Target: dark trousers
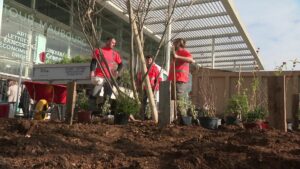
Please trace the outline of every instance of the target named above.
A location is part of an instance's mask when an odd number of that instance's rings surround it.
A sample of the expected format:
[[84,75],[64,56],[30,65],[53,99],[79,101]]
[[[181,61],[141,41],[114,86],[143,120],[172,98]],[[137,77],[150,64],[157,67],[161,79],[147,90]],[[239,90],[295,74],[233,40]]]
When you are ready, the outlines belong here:
[[[110,96],[111,98],[112,93],[113,93],[111,88],[110,87],[108,82],[104,81],[101,85],[95,85],[93,90],[89,98],[89,103],[90,111],[95,112],[101,112],[101,109],[107,98],[108,99],[112,102],[111,104],[114,104],[114,101],[111,101]],[[100,97],[100,93],[102,89],[103,86],[104,90],[103,100],[99,105],[99,107],[98,108],[97,102],[97,98]],[[111,105],[111,109],[113,109],[115,107],[114,105]],[[108,112],[103,112],[106,113],[110,113]]]
[[[176,103],[177,107],[176,107],[177,112],[177,116],[186,116],[187,114],[187,110],[186,110],[184,101],[187,95],[187,91],[188,83],[180,82],[176,82],[176,98],[177,102]],[[174,88],[172,84],[171,91],[171,96],[172,100],[175,100],[174,93]]]

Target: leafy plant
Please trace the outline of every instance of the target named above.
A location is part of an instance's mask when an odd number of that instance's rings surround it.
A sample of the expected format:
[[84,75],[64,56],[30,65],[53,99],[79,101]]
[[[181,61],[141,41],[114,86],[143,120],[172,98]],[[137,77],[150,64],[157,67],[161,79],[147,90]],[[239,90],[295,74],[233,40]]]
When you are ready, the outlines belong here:
[[268,114],[268,112],[262,107],[256,107],[253,111],[249,111],[247,114],[246,112],[245,119],[247,122],[255,122],[257,120],[264,120],[265,118]]
[[64,64],[79,63],[87,63],[91,61],[90,57],[74,56],[76,57],[71,58],[66,55],[62,57],[62,59],[58,61],[52,60],[46,60],[46,64]]
[[244,116],[249,110],[248,98],[246,94],[244,92],[243,94],[239,94],[232,96],[232,97],[229,101],[229,103],[226,110],[226,114],[231,116],[243,118]]
[[79,110],[88,110],[89,108],[89,102],[88,98],[86,94],[86,92],[84,89],[83,91],[78,93],[77,96],[76,109]]
[[111,104],[109,102],[109,96],[106,96],[106,98],[103,104],[102,108],[102,112],[105,113],[110,113],[111,111]]
[[216,111],[216,105],[215,107],[216,101],[216,91],[213,79],[212,78],[210,75],[210,72],[211,70],[204,68],[202,68],[201,73],[201,79],[199,87],[200,91],[200,95],[202,96],[203,103],[201,108],[203,115],[203,116],[210,117],[215,117]]
[[140,107],[140,106],[137,101],[131,98],[124,95],[119,95],[116,100],[116,113],[122,114],[133,115],[134,115],[139,111]]
[[195,119],[196,119],[198,115],[195,109],[195,106],[189,98],[185,97],[184,99],[176,101],[180,103],[178,104],[181,104],[183,109],[185,110],[182,115],[185,116],[190,116],[194,118]]
[[131,85],[130,73],[129,70],[125,69],[123,70],[122,71],[122,75],[118,77],[117,81],[120,86],[127,88],[132,88],[130,87]]

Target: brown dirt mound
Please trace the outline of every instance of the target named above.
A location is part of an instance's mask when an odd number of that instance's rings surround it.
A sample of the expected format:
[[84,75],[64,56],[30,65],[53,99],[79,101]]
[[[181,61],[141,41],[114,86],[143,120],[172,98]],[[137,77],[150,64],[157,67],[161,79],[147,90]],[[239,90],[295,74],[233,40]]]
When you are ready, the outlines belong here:
[[299,168],[300,164],[300,137],[298,132],[289,133],[285,133],[275,130],[268,130],[264,131],[254,130],[246,130],[237,126],[225,126],[217,130],[210,130],[204,129],[198,126],[171,126],[164,128],[159,128],[155,125],[149,122],[139,123],[130,123],[127,125],[109,125],[101,123],[87,124],[75,124],[71,126],[57,122],[42,122],[37,125],[30,138],[24,137],[32,122],[27,120],[5,119],[0,119],[0,168],[10,169],[15,168],[82,168],[86,169],[93,168],[159,168],[164,169],[168,168],[181,169],[197,168],[210,169],[227,168],[252,169],[261,168],[280,169],[284,168],[288,169]]

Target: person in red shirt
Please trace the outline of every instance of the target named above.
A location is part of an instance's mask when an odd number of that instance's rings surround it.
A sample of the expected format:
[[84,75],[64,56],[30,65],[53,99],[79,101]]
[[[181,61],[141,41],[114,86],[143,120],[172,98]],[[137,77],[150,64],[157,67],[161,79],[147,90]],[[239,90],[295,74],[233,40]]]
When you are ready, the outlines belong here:
[[[114,38],[110,37],[109,39],[108,37],[105,46],[101,48],[97,48],[93,51],[91,64],[90,65],[90,71],[91,83],[95,85],[91,95],[90,98],[90,106],[92,110],[92,111],[96,111],[96,100],[97,98],[100,94],[102,87],[104,87],[104,100],[108,97],[110,98],[112,94],[112,90],[106,80],[104,74],[110,81],[111,77],[108,71],[111,71],[112,76],[117,77],[122,68],[122,60],[119,53],[112,48],[114,48],[116,44],[116,40]],[[109,69],[107,69],[107,67],[104,62],[101,58],[100,55],[105,59],[108,65]],[[101,69],[99,63],[103,66],[103,72]]]
[[[148,70],[150,68],[148,75],[153,93],[154,93],[154,96],[156,96],[157,92],[159,89],[159,85],[161,80],[160,76],[160,72],[158,68],[154,62],[153,61],[153,57],[152,55],[148,55],[144,58],[146,58],[146,62]],[[143,96],[141,110],[142,119],[148,119],[151,118],[146,116],[148,116],[146,113],[147,99],[146,87],[144,87],[143,94]],[[138,85],[142,85],[142,74],[140,71],[138,74],[137,80],[138,78]]]
[[[173,41],[173,56],[169,72],[168,80],[173,82],[176,81],[176,89],[177,109],[177,113],[178,117],[185,116],[186,116],[187,113],[183,106],[182,100],[185,98],[189,80],[189,64],[195,62],[190,52],[185,49],[186,42],[183,38],[178,38]],[[174,100],[174,93],[173,84],[172,87],[172,97]],[[174,67],[175,64],[175,69]]]

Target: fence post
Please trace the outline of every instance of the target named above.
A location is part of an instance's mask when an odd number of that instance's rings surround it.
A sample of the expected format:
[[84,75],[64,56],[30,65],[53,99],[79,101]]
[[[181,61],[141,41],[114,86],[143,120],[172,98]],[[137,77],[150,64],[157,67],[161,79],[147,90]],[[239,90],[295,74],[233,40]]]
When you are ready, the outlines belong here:
[[73,123],[74,110],[76,101],[76,83],[74,80],[73,82],[69,82],[67,85],[67,98],[66,115],[66,122],[70,124],[68,125],[72,125]]
[[270,125],[276,129],[282,130],[286,132],[287,131],[286,112],[286,85],[285,80],[286,80],[285,76],[275,76],[277,77],[271,76],[273,77],[268,77],[268,106],[270,114]]
[[299,93],[297,94],[293,94],[292,106],[292,110],[293,124],[293,129],[296,130],[298,129],[299,125],[299,119],[298,115],[299,111],[299,95],[300,97]]

